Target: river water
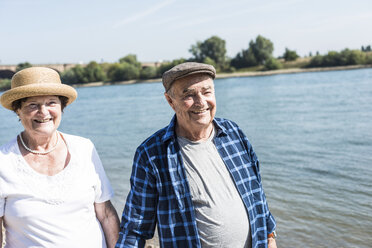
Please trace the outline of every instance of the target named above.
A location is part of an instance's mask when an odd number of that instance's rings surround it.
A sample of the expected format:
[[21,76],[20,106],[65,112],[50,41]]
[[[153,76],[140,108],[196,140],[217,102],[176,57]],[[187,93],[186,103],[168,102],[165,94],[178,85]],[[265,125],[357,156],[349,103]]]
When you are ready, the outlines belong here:
[[[277,221],[278,243],[279,247],[372,247],[372,69],[361,69],[357,70],[303,73],[256,77],[221,79],[215,80],[217,100],[217,116],[231,119],[238,123],[250,140],[260,160],[263,183],[270,209]],[[116,194],[113,202],[120,215],[129,189],[129,180],[133,156],[136,148],[143,140],[159,129],[167,125],[174,114],[163,97],[163,89],[161,83],[143,83],[141,84],[78,88],[79,97],[73,104],[65,109],[60,130],[67,133],[88,137],[95,143]],[[6,143],[23,129],[16,116],[10,111],[0,108],[0,144]]]

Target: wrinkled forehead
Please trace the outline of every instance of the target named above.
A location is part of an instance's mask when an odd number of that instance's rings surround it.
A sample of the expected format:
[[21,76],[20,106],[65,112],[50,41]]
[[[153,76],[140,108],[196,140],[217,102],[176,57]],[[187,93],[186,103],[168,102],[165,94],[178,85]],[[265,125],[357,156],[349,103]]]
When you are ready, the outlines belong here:
[[190,75],[186,77],[176,80],[172,86],[176,89],[181,89],[182,91],[189,88],[214,88],[214,84],[213,80],[211,76],[207,74],[193,74],[195,75]]

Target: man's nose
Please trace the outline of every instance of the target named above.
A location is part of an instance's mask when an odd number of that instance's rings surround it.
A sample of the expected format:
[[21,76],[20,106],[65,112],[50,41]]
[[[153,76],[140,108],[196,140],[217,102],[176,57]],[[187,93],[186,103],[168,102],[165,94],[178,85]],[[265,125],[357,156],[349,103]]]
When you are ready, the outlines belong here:
[[205,100],[202,94],[200,92],[198,95],[197,93],[194,99],[195,104],[197,105],[204,106],[205,102]]

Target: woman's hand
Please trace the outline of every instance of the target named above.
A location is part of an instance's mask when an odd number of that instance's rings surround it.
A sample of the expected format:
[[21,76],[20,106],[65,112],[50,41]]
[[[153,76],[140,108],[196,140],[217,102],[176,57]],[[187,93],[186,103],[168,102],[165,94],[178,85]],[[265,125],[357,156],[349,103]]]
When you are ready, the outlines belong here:
[[108,248],[114,248],[118,239],[119,235],[119,224],[120,226],[119,219],[117,213],[115,209],[110,201],[105,201],[107,202],[99,203],[94,203],[96,215],[102,227],[105,236],[106,242]]

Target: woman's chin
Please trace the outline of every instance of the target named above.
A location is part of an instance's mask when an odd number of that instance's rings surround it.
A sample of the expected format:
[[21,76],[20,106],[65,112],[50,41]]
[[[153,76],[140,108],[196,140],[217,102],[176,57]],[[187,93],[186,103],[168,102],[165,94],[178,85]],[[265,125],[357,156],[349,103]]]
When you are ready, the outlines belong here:
[[46,128],[48,127],[39,128],[41,127],[33,129],[31,132],[28,132],[32,134],[32,135],[41,136],[51,136],[55,133],[56,129],[54,128]]

